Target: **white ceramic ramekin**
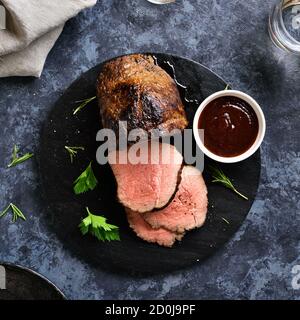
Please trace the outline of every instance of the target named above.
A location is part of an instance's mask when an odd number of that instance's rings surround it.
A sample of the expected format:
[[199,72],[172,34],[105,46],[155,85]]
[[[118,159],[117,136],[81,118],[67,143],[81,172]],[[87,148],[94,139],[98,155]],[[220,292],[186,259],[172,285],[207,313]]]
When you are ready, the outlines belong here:
[[[219,162],[226,163],[234,163],[242,161],[248,158],[256,152],[260,146],[264,138],[266,129],[266,123],[264,115],[262,110],[258,103],[254,99],[248,95],[240,91],[232,90],[225,90],[214,93],[203,101],[197,110],[194,117],[193,126],[193,131],[194,137],[198,146],[203,153],[210,158]],[[256,140],[252,146],[245,152],[238,156],[230,157],[225,157],[219,156],[213,153],[207,149],[203,143],[202,139],[200,138],[198,126],[200,116],[202,112],[207,105],[214,100],[224,96],[230,96],[237,97],[243,100],[249,104],[253,109],[257,115],[259,128],[258,134]],[[204,133],[204,140],[205,138],[205,131]]]

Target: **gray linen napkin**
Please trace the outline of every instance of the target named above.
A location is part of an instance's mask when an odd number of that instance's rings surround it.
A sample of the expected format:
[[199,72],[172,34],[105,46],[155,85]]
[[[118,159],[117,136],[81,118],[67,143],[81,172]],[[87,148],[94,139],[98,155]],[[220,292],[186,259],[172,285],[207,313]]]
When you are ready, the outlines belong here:
[[64,23],[69,19],[84,9],[93,6],[97,0],[1,0],[2,4],[5,8],[6,12],[6,30],[0,30],[0,77],[15,76],[32,76],[39,77],[41,73],[47,56],[63,29]]

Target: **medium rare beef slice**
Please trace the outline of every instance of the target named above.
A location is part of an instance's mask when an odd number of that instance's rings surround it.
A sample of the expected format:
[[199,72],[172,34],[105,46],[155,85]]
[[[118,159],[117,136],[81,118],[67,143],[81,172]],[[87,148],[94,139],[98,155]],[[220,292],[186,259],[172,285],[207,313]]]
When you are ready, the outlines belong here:
[[166,135],[175,129],[183,130],[188,124],[183,104],[180,97],[176,83],[163,69],[156,64],[152,56],[139,54],[134,54],[121,57],[108,62],[104,66],[98,78],[97,87],[97,94],[99,103],[102,122],[104,128],[108,128],[118,132],[118,127],[119,121],[127,121],[128,130],[137,129],[142,129],[148,132],[154,129],[158,129],[161,135]]
[[143,214],[144,219],[154,228],[164,228],[173,232],[177,232],[181,233],[185,231],[200,227],[204,224],[206,218],[208,201],[207,196],[207,189],[204,180],[200,171],[192,166],[185,166],[182,171],[181,180],[177,193],[171,203],[164,209]]
[[[130,151],[128,149],[119,151],[114,151],[109,154],[109,161],[117,182],[117,195],[120,202],[126,207],[142,213],[166,206],[173,196],[176,191],[178,183],[178,178],[182,167],[183,157],[174,146],[166,143],[152,142],[140,143],[140,151],[146,155],[147,159],[138,163],[132,164],[129,155]],[[120,159],[128,159],[127,164],[122,164]]]
[[130,226],[134,231],[137,235],[137,236],[146,241],[152,243],[156,243],[162,246],[168,247],[172,247],[176,240],[181,240],[184,234],[178,234],[162,228],[153,229],[144,219],[142,214],[131,210],[126,207],[126,212],[128,220]]

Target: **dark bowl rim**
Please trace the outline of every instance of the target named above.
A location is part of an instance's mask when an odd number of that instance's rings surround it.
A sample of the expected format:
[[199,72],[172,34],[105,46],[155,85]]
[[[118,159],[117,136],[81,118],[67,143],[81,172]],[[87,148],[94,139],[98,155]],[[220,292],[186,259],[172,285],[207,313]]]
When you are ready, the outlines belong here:
[[67,298],[61,289],[60,289],[51,281],[45,276],[34,270],[28,267],[27,267],[17,264],[9,262],[4,262],[0,261],[0,266],[17,269],[21,271],[24,271],[39,278],[45,282],[49,285],[61,296],[63,300],[67,300]]

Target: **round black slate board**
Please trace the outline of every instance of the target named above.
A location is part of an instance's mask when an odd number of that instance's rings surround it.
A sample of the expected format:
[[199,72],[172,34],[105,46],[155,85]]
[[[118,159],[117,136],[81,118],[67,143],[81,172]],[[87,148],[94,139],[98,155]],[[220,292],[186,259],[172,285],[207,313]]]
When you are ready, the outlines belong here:
[[[94,171],[100,183],[95,190],[84,195],[74,196],[72,189],[72,183],[87,166],[90,161],[95,159],[96,150],[99,145],[95,139],[97,131],[101,128],[98,108],[96,100],[74,117],[72,113],[78,101],[95,95],[95,81],[101,69],[102,63],[84,74],[74,83],[57,102],[49,116],[43,130],[40,149],[40,166],[44,191],[48,205],[48,222],[68,248],[85,259],[109,271],[142,274],[150,274],[170,272],[199,262],[211,255],[220,247],[229,240],[241,225],[249,212],[257,191],[260,173],[260,153],[258,152],[249,159],[241,163],[229,165],[220,165],[228,176],[232,178],[238,189],[249,197],[249,201],[245,201],[224,187],[216,184],[212,184],[208,173],[204,170],[204,176],[209,190],[209,212],[207,221],[202,228],[187,233],[182,242],[177,244],[171,249],[148,243],[139,239],[128,226],[124,210],[116,199],[116,185],[114,177],[109,166],[98,166],[94,160]],[[173,76],[173,72],[169,65],[174,65],[177,81],[187,87],[187,97],[181,89],[182,98],[188,98],[197,102],[185,102],[187,114],[191,127],[193,117],[199,103],[209,95],[226,87],[226,83],[222,79],[205,67],[193,61],[178,57],[162,54],[152,54],[157,58],[158,64]],[[93,213],[104,215],[108,218],[108,222],[120,226],[121,242],[102,243],[89,236],[84,237],[79,233],[78,225],[84,216],[87,205]],[[85,152],[80,152],[74,164],[70,164],[69,156],[64,149],[64,145],[71,146],[82,146],[86,148]],[[225,223],[224,218],[231,224]]]
[[2,272],[4,267],[5,271],[6,285],[5,283],[6,289],[0,289],[0,300],[64,300],[65,298],[62,292],[52,283],[47,279],[39,274],[27,268],[15,265],[3,263],[0,263],[1,271],[1,280],[3,275]]

